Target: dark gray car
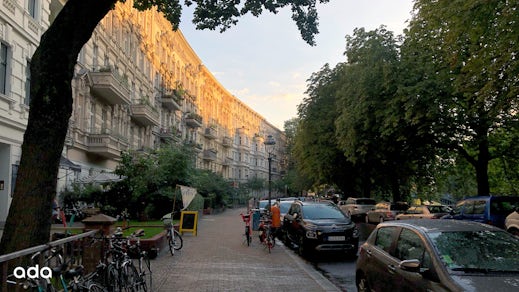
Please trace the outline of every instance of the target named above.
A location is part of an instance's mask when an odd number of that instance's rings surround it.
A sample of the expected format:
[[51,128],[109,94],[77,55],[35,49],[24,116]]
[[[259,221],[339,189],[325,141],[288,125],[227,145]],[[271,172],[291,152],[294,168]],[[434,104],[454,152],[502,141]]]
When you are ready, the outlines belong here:
[[503,230],[495,227],[474,222],[451,220],[418,220],[412,220],[385,222],[378,225],[360,249],[356,270],[356,282],[358,291],[516,291],[519,286],[519,239]]

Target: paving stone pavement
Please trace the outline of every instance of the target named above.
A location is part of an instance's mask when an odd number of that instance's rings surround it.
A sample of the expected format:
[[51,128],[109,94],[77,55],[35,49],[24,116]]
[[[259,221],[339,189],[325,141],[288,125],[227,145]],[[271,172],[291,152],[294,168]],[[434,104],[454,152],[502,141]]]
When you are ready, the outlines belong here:
[[152,260],[153,284],[153,291],[161,292],[178,291],[341,291],[311,266],[279,242],[272,250],[270,254],[259,242],[258,236],[254,234],[252,246],[247,246],[243,233],[244,224],[239,213],[246,212],[245,208],[229,209],[219,214],[213,215],[204,215],[199,218],[197,236],[187,231],[183,236],[185,246],[172,257],[168,251],[162,251],[156,259]]

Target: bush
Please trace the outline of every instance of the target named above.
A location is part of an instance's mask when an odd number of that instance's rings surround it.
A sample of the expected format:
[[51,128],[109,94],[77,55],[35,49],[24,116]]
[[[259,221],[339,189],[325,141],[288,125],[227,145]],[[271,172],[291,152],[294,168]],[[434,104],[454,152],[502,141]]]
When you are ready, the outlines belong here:
[[194,198],[191,202],[187,207],[186,210],[193,211],[198,211],[203,209],[204,207],[204,199],[201,195],[197,193]]

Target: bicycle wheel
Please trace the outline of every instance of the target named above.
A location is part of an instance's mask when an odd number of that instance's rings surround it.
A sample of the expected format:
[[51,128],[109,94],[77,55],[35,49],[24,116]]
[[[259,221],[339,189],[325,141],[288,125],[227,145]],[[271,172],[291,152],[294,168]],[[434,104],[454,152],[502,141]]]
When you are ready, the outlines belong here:
[[130,291],[128,292],[139,291],[138,287],[140,283],[139,279],[139,275],[136,268],[133,264],[132,262],[127,262],[127,264],[123,266],[122,271],[122,286],[123,290],[121,291]]
[[97,283],[91,283],[87,285],[87,291],[90,292],[104,292],[106,291],[104,287]]
[[173,246],[175,250],[180,250],[183,246],[183,240],[179,232],[175,230],[173,230],[175,234],[173,242]]
[[121,281],[119,273],[115,266],[111,264],[111,265],[108,266],[105,281],[106,286],[108,289],[108,291],[120,291],[121,289]]
[[174,244],[172,236],[173,235],[171,231],[171,230],[172,229],[168,230],[168,236],[167,234],[168,240],[168,244],[169,250],[172,256],[173,254],[174,256]]
[[250,229],[247,225],[245,228],[245,234],[248,247],[249,246],[250,246],[251,241],[252,239],[250,233]]

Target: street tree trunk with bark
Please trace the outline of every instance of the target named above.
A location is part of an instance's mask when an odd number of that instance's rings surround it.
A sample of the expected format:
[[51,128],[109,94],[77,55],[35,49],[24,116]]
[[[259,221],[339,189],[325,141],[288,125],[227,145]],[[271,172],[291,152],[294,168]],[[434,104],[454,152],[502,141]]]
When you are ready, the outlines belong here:
[[71,83],[78,54],[83,46],[90,38],[97,25],[113,7],[117,0],[69,0],[50,27],[43,35],[39,45],[31,60],[30,109],[28,123],[22,146],[22,154],[12,201],[0,245],[0,254],[4,254],[32,246],[49,242],[52,208],[52,202],[56,194],[57,175],[62,151],[72,110],[72,96]]

